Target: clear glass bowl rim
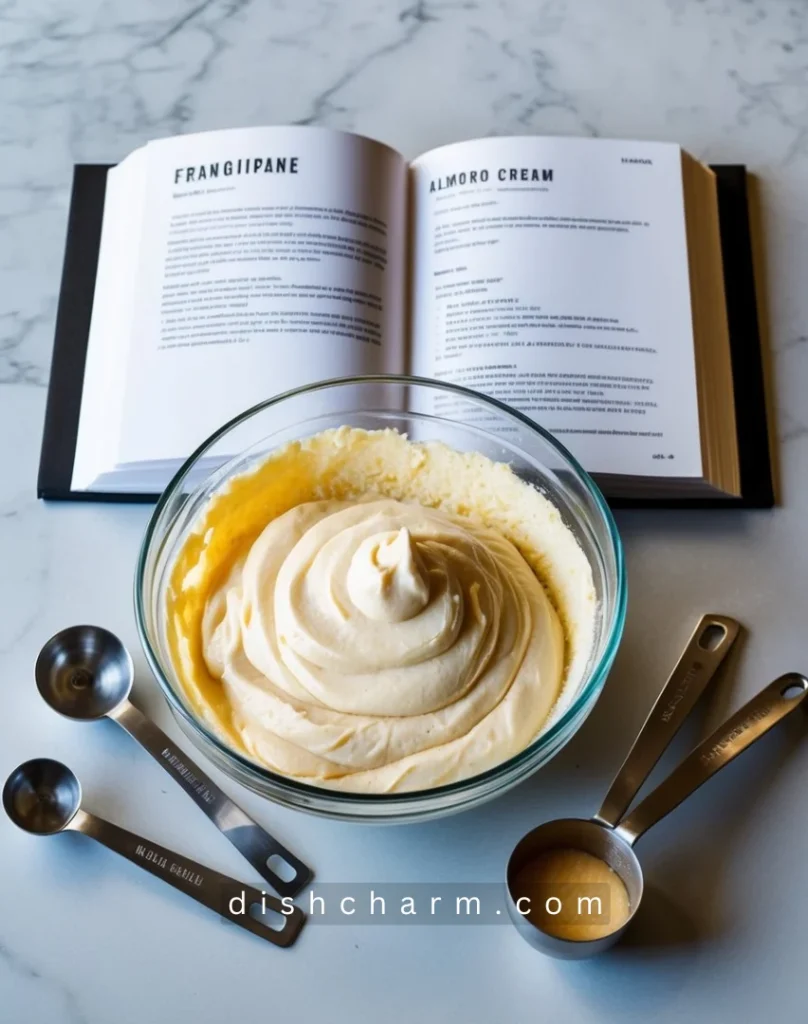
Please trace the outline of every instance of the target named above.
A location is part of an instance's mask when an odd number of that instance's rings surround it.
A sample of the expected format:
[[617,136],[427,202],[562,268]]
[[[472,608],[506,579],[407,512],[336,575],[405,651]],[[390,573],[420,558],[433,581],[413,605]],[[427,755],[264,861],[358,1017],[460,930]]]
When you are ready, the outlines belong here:
[[[184,462],[162,493],[151,515],[139,550],[134,581],[134,608],[138,635],[148,663],[169,706],[196,732],[201,734],[224,758],[236,761],[242,769],[290,795],[317,800],[325,799],[344,807],[409,804],[421,797],[436,800],[484,789],[501,777],[504,782],[527,762],[536,758],[568,728],[582,708],[603,686],[622,635],[626,611],[627,589],[623,548],[612,513],[596,483],[564,445],[531,418],[495,398],[456,384],[412,375],[375,374],[333,378],[288,390],[249,408],[229,420],[210,435]],[[338,387],[380,384],[423,387],[453,393],[468,400],[490,406],[536,433],[569,464],[595,504],[607,528],[615,559],[615,606],[608,634],[599,660],[585,684],[565,712],[531,744],[514,756],[486,771],[459,781],[431,789],[379,794],[358,793],[310,785],[269,770],[230,747],[185,707],[169,681],[149,636],[143,599],[146,566],[152,540],[163,511],[194,464],[227,433],[259,412],[295,397]]]

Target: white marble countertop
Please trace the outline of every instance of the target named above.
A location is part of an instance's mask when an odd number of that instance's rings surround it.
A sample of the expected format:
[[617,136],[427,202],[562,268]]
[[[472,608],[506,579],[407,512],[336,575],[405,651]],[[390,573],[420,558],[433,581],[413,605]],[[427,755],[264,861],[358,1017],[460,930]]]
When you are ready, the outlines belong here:
[[[581,732],[549,767],[513,792],[477,811],[422,826],[375,828],[333,823],[274,808],[244,794],[244,804],[312,862],[323,881],[499,880],[512,843],[534,823],[555,814],[593,811],[699,611],[734,613],[750,627],[742,658],[720,689],[700,728],[786,669],[808,669],[806,523],[808,496],[808,289],[808,5],[803,1],[522,0],[437,2],[198,0],[4,0],[0,5],[0,652],[0,777],[22,760],[45,753],[67,761],[82,778],[88,805],[121,823],[242,877],[253,878],[239,857],[149,759],[111,725],[79,726],[56,717],[36,695],[31,671],[39,645],[57,628],[82,620],[106,624],[138,650],[130,597],[134,560],[149,510],[144,507],[42,504],[34,494],[72,163],[115,161],[152,136],[218,127],[288,122],[325,124],[375,135],[410,155],[444,142],[491,133],[577,133],[677,140],[708,161],[745,162],[761,177],[782,507],[767,513],[636,513],[619,515],[629,563],[630,597],[626,638],[602,699]],[[0,819],[0,1019],[11,1024],[322,1020],[613,1021],[797,1018],[803,1002],[807,840],[803,780],[808,769],[808,737],[792,722],[717,778],[642,843],[651,897],[640,934],[597,962],[564,965],[536,955],[509,927],[310,927],[293,951],[276,951],[239,932],[110,853],[78,837],[30,838]],[[178,734],[138,651],[136,696],[170,732]]]

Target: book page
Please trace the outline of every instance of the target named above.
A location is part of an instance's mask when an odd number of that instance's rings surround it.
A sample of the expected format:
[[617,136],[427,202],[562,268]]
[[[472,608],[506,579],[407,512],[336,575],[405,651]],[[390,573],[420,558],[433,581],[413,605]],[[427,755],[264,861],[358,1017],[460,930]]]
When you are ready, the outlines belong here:
[[413,271],[412,366],[415,373],[461,384],[507,402],[556,435],[591,473],[699,478],[702,471],[680,149],[670,144],[563,138],[491,138],[444,147],[420,157],[412,165]]
[[75,490],[86,490],[104,472],[115,465],[121,429],[126,388],[126,374],[131,336],[130,328],[135,312],[138,256],[144,221],[144,205],[146,148],[135,151],[108,173],[104,199],[104,216],[100,241],[91,322],[88,340],[71,486]]
[[147,147],[144,217],[136,284],[137,302],[132,323],[117,458],[118,465],[184,458],[216,428],[245,409],[290,388],[333,377],[402,370],[406,179],[404,159],[387,147],[364,138],[323,129],[288,127],[220,131],[156,141]]

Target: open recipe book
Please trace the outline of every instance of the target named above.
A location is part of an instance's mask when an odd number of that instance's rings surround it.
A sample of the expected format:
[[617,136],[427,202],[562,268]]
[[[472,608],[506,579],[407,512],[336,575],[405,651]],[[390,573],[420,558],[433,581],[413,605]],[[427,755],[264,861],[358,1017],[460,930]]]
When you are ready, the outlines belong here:
[[673,144],[573,138],[489,138],[441,147],[409,162],[387,146],[356,135],[317,128],[279,127],[220,131],[153,141],[113,168],[79,166],[75,176],[39,482],[41,497],[141,497],[159,492],[184,460],[214,429],[246,408],[286,389],[332,377],[388,372],[411,373],[469,386],[514,406],[557,436],[615,499],[771,505],[771,479],[743,168],[707,168]]

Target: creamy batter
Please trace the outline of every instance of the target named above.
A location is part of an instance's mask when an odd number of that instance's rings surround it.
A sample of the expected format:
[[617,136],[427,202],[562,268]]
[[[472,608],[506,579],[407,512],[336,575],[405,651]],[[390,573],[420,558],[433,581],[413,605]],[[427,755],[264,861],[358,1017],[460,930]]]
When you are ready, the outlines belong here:
[[476,774],[522,751],[565,706],[582,674],[591,644],[595,607],[590,566],[553,505],[504,465],[436,443],[414,444],[396,432],[339,428],[277,450],[254,472],[235,478],[211,500],[176,557],[167,598],[167,635],[180,677],[197,712],[230,743],[270,769],[307,782],[354,791],[387,792],[430,788]]

